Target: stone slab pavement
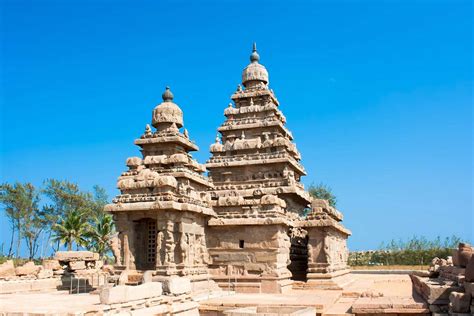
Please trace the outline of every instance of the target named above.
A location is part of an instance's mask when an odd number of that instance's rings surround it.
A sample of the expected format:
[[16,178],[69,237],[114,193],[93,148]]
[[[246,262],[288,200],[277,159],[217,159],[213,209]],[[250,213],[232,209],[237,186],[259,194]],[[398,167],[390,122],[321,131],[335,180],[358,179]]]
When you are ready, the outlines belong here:
[[[222,315],[222,311],[238,307],[257,306],[308,306],[315,307],[318,315],[327,316],[344,316],[353,315],[356,310],[359,315],[373,313],[384,314],[388,313],[421,314],[426,311],[426,306],[413,292],[410,278],[406,275],[360,275],[353,275],[355,281],[342,290],[292,290],[284,294],[268,294],[222,293],[208,299],[201,297],[199,301],[201,315]],[[104,307],[100,305],[99,294],[75,294],[71,295],[66,291],[39,292],[9,294],[0,294],[0,314],[15,313],[22,315],[31,314],[42,315],[100,311]]]
[[71,295],[66,291],[51,291],[53,292],[33,293],[0,294],[0,312],[7,313],[18,313],[19,315],[28,314],[65,314],[73,312],[82,313],[100,310],[100,304],[99,295],[87,294],[75,294]]

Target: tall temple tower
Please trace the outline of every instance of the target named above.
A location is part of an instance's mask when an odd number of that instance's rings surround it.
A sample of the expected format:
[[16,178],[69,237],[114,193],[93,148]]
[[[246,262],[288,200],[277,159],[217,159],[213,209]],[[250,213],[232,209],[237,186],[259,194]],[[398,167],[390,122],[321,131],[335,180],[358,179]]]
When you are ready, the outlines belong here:
[[[289,279],[291,274],[287,267],[289,263],[290,239],[287,231],[311,204],[310,197],[300,182],[300,178],[306,174],[300,162],[300,155],[293,141],[292,133],[285,127],[285,117],[279,109],[279,103],[274,93],[268,86],[269,76],[265,67],[259,63],[260,57],[254,44],[249,65],[242,71],[242,84],[231,97],[234,104],[230,103],[224,112],[227,120],[217,129],[221,136],[217,136],[216,141],[210,148],[212,155],[206,165],[214,187],[212,191],[213,206],[218,218],[209,220],[209,251],[213,260],[211,271],[221,283],[225,281],[226,275],[238,275],[243,286],[261,287],[264,292],[281,292],[290,284]],[[222,274],[227,268],[237,271],[227,271]]]

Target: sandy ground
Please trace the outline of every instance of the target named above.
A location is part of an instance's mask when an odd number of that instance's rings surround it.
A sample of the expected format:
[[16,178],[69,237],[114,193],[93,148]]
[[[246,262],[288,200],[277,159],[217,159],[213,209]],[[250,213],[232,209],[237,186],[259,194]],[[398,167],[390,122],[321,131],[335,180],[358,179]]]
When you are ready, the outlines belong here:
[[[377,307],[377,304],[384,304],[415,313],[423,308],[422,302],[413,296],[411,281],[408,275],[393,275],[387,274],[381,275],[353,274],[353,281],[342,290],[292,290],[286,294],[235,294],[199,301],[201,314],[210,315],[220,311],[243,306],[311,306],[316,308],[318,314],[329,316],[351,315],[351,308],[357,304],[366,308]],[[0,294],[0,312],[21,312],[41,314],[50,313],[74,313],[100,310],[99,298],[97,294],[75,294],[71,295],[66,292],[50,292],[46,293]],[[359,297],[363,292],[370,297]]]

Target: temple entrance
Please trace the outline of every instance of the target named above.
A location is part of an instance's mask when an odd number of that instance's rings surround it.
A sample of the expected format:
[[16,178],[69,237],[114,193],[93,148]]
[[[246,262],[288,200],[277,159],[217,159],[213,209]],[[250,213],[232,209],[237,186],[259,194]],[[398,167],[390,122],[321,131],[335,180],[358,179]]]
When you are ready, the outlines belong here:
[[296,228],[290,229],[290,239],[291,243],[290,252],[290,263],[288,266],[288,268],[292,274],[291,279],[297,281],[307,281],[308,257],[308,236],[304,230]]
[[136,266],[138,270],[153,270],[156,268],[157,246],[157,223],[156,219],[146,218],[147,219],[142,219],[137,222],[137,229],[136,233],[137,237],[137,243],[136,247],[137,251],[136,258]]

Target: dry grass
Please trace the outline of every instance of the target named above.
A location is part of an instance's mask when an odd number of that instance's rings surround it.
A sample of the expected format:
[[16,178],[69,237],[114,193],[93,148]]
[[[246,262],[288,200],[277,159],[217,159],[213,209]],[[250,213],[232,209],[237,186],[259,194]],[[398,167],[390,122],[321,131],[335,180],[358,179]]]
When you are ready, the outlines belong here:
[[428,270],[429,266],[427,265],[398,265],[380,266],[376,266],[373,265],[369,266],[351,266],[350,268],[354,270]]

